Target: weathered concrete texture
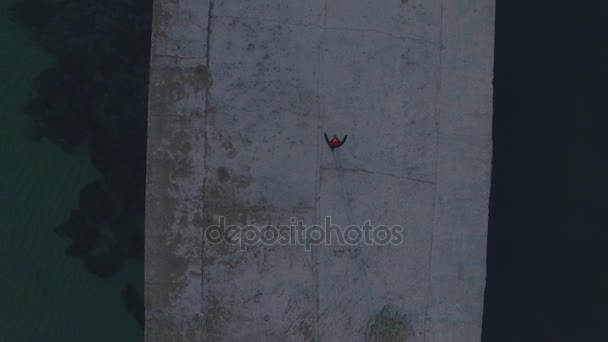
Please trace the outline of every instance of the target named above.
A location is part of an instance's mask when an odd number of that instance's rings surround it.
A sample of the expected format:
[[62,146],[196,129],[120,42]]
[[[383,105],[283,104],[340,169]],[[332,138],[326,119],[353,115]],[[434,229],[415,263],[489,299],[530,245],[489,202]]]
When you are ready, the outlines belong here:
[[146,326],[145,335],[146,341],[200,341],[202,337],[202,219],[203,215],[202,200],[204,177],[205,106],[207,89],[211,84],[206,55],[207,12],[201,17],[201,11],[208,11],[209,3],[199,0],[185,1],[154,1],[154,10],[149,101],[146,209],[145,284]]
[[[155,0],[149,116],[146,237],[146,341],[366,341],[387,304],[400,315],[399,332],[410,341],[479,341],[482,319],[487,218],[491,157],[491,119],[494,1],[486,0],[460,2],[409,0],[265,0]],[[406,237],[400,245],[315,246],[308,252],[303,246],[257,245],[242,251],[235,245],[203,243],[204,232],[225,216],[227,225],[289,225],[293,216],[307,225],[326,222],[326,215],[337,225],[401,225]],[[332,154],[323,141],[322,132],[350,135],[346,144]]]

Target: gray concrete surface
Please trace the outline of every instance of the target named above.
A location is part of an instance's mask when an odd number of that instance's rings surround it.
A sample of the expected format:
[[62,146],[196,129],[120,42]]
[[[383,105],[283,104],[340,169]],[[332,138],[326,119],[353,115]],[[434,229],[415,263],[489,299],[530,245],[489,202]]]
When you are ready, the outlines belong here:
[[[494,20],[494,0],[441,1],[403,0],[155,0],[151,67],[148,142],[145,287],[147,341],[371,341],[380,328],[403,337],[395,340],[475,342],[480,340],[485,280],[486,237],[491,159],[492,80]],[[326,215],[342,227],[370,220],[373,225],[402,226],[405,237],[400,245],[315,245],[309,252],[302,245],[255,245],[242,252],[238,246],[205,242],[205,231],[223,216],[228,224],[248,225],[290,224],[292,216],[307,225],[325,222]],[[323,140],[322,132],[350,135],[345,145],[332,153]],[[398,319],[381,320],[386,305],[399,314]]]

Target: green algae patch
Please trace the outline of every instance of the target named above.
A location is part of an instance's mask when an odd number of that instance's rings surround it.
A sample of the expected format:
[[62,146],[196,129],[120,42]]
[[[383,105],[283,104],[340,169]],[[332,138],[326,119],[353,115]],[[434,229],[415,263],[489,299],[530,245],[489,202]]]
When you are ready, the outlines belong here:
[[382,308],[383,309],[369,320],[365,332],[365,342],[405,342],[410,341],[409,337],[413,335],[413,330],[409,321],[405,314],[402,314],[392,309],[388,304]]

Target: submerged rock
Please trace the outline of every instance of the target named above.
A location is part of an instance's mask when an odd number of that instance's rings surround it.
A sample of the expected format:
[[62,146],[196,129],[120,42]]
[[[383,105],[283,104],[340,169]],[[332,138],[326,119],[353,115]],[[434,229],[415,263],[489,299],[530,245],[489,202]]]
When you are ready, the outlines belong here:
[[109,277],[114,275],[120,271],[125,261],[125,254],[119,243],[111,235],[106,232],[106,234],[101,234],[94,249],[85,257],[85,266],[87,270],[101,277]]
[[138,293],[136,289],[130,283],[123,289],[122,294],[123,302],[126,308],[127,312],[131,313],[139,325],[143,330],[145,321],[145,312],[143,296],[142,294]]
[[55,232],[60,236],[71,240],[72,242],[70,246],[66,249],[66,254],[70,256],[83,256],[88,254],[94,247],[98,238],[98,232],[97,227],[91,224],[87,223],[86,217],[82,211],[78,209],[73,209],[67,222],[55,228]]
[[90,220],[96,223],[101,223],[106,222],[112,217],[112,202],[110,196],[101,182],[96,181],[86,185],[80,192],[79,203],[79,208],[86,216]]

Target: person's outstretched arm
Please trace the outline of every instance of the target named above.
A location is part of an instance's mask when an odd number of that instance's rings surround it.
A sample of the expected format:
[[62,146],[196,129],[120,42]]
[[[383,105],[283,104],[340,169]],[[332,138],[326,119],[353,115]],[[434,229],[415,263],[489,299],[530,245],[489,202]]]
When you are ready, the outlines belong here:
[[346,140],[348,135],[345,135],[344,138],[343,138],[338,146],[338,147],[343,145]]
[[330,148],[334,148],[333,147],[331,144],[329,139],[328,138],[327,134],[324,131],[324,137],[326,142]]

